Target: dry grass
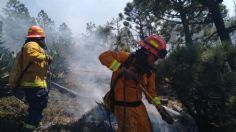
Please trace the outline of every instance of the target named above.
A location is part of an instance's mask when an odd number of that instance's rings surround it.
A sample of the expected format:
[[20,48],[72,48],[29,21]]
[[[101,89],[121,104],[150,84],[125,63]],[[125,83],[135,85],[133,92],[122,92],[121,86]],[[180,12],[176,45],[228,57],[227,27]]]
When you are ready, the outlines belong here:
[[22,123],[25,117],[27,108],[27,105],[26,105],[22,102],[16,99],[16,98],[12,96],[10,97],[6,97],[0,98],[0,131],[10,131],[12,132],[17,131],[19,130]]
[[[55,124],[59,126],[62,125],[62,126],[70,123],[75,121],[76,120],[76,116],[71,112],[67,109],[71,109],[78,110],[78,106],[76,103],[76,99],[70,98],[57,92],[58,91],[51,90],[50,93],[49,98],[49,102],[47,107],[44,111],[43,114],[42,125],[45,127],[49,127]],[[15,131],[19,130],[20,127],[23,122],[27,112],[28,105],[18,100],[15,97],[11,96],[10,97],[6,97],[0,98],[0,131]],[[73,108],[70,107],[74,106],[73,107]],[[11,130],[8,129],[10,128]]]
[[[59,124],[64,125],[74,121],[76,119],[73,112],[69,112],[70,107],[73,106],[74,106],[72,102],[73,102],[73,99],[70,99],[70,98],[55,91],[50,91],[49,100],[48,106],[47,107],[44,111],[44,116],[43,121],[42,119],[43,124]],[[75,105],[75,100],[74,103]]]

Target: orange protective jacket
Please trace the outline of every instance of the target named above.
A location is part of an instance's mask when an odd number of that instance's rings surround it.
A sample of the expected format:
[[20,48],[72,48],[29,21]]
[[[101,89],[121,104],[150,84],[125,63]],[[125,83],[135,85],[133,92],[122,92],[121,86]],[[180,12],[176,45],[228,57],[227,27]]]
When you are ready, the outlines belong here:
[[[116,131],[122,131],[124,127],[125,128],[125,132],[151,132],[152,130],[150,119],[149,120],[148,115],[145,107],[142,102],[140,106],[134,107],[126,107],[126,115],[124,120],[124,106],[119,106],[115,105],[115,115],[117,120],[118,126],[118,130]],[[141,101],[142,97],[142,91],[138,84],[133,80],[125,80],[124,77],[120,77],[122,78],[119,78],[114,88],[114,92],[115,100],[118,101],[124,101],[124,95],[123,91],[125,88],[125,97],[127,102],[130,102]],[[127,52],[122,52],[106,51],[99,56],[99,60],[100,60],[102,64],[106,66],[113,71],[112,80],[113,81],[115,80],[118,75],[121,69],[122,65],[127,59],[129,55]],[[148,76],[146,74],[142,75],[138,75],[138,79],[141,84],[149,91],[150,95],[154,98],[158,95],[156,95],[155,84],[155,75],[153,72],[150,77],[146,77]],[[131,63],[130,68],[134,68]]]

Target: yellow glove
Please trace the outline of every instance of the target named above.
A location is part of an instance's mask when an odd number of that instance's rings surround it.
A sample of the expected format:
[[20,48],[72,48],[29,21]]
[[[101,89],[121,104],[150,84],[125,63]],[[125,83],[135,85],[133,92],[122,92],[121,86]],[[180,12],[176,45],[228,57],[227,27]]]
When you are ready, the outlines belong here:
[[160,97],[157,97],[153,98],[152,103],[153,101],[154,105],[159,106],[161,106]]

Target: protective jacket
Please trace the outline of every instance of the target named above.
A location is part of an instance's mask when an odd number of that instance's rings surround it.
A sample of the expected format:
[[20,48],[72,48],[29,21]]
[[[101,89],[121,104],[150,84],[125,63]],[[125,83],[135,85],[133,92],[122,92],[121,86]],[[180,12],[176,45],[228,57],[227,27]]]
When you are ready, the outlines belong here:
[[[142,91],[138,84],[141,83],[148,90],[150,94],[153,98],[157,97],[155,87],[155,75],[153,72],[149,77],[145,74],[140,74],[136,72],[138,75],[138,83],[137,82],[133,80],[128,80],[123,77],[121,77],[118,79],[114,89],[114,94],[116,103],[115,108],[115,115],[117,120],[118,126],[118,130],[116,131],[122,131],[122,127],[126,126],[125,127],[125,131],[128,132],[151,132],[152,130],[151,124],[146,109],[141,100],[142,98]],[[118,75],[121,70],[122,65],[125,63],[128,58],[129,54],[126,52],[122,52],[106,51],[99,56],[99,58],[102,64],[106,66],[113,71],[112,78],[111,82],[112,81],[116,79]],[[125,112],[124,111],[124,105],[121,104],[125,101],[127,106]],[[133,65],[129,67],[135,69]],[[129,107],[129,103],[130,105],[132,107]],[[126,116],[123,115],[126,114]]]
[[24,45],[22,53],[22,68],[24,69],[28,64],[32,63],[23,76],[20,83],[20,87],[27,88],[37,87],[41,88],[45,88],[47,87],[46,80],[48,65],[46,57],[46,54],[43,48],[41,48],[39,44],[35,42],[29,42]]

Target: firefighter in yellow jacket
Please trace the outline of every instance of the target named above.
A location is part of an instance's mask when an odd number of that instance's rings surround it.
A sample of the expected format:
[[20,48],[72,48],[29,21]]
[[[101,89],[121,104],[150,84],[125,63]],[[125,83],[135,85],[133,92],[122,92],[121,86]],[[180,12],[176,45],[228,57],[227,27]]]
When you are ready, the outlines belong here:
[[48,92],[46,80],[47,72],[49,64],[52,60],[45,52],[46,45],[45,40],[45,33],[43,29],[41,27],[37,26],[31,26],[28,31],[28,35],[26,36],[26,40],[23,46],[21,53],[21,63],[19,66],[23,69],[27,69],[21,77],[19,82],[18,87],[24,90],[25,94],[25,98],[29,105],[28,112],[28,113],[24,122],[23,127],[23,131],[32,131],[38,126],[42,116],[43,109],[46,108],[48,100]]
[[[167,55],[166,47],[166,43],[161,37],[154,34],[148,37],[144,40],[139,42],[141,48],[134,53],[129,54],[126,52],[122,52],[107,51],[101,54],[99,58],[102,64],[106,66],[113,71],[112,79],[111,80],[114,85],[114,99],[115,106],[114,110],[116,118],[118,125],[118,132],[151,132],[152,130],[151,124],[145,107],[141,100],[142,98],[142,91],[140,87],[139,83],[147,89],[154,100],[156,105],[160,105],[160,98],[156,95],[155,84],[155,74],[153,70],[154,62],[159,58],[163,58]],[[121,74],[124,75],[119,78],[117,77]],[[114,84],[114,80],[116,83]]]

